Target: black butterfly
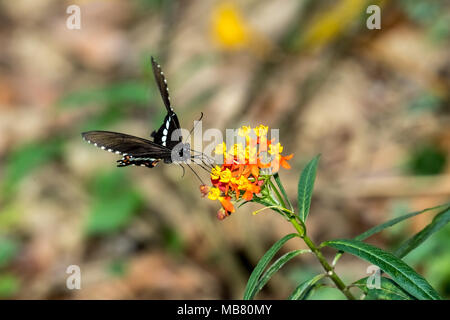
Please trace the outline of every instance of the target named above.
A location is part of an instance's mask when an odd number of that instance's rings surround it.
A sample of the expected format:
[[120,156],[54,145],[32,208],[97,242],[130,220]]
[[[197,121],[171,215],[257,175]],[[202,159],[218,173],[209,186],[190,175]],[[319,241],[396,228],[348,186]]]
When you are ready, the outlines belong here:
[[191,151],[189,143],[183,143],[181,133],[172,140],[172,135],[176,129],[180,129],[179,121],[171,105],[168,91],[167,82],[160,67],[152,56],[151,60],[154,76],[167,111],[164,121],[160,128],[156,131],[152,132],[153,141],[121,133],[105,131],[90,131],[82,133],[82,138],[88,142],[100,148],[123,156],[121,160],[118,160],[118,167],[133,165],[138,165],[153,168],[162,160],[166,163],[171,163],[175,161],[184,162],[191,158]]

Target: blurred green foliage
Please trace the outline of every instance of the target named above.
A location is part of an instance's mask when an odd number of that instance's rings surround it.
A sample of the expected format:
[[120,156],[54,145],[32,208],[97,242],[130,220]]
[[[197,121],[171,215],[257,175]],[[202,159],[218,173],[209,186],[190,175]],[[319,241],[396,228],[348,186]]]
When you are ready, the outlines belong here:
[[106,105],[120,105],[125,106],[130,104],[143,106],[148,104],[150,97],[154,94],[148,86],[136,81],[125,81],[118,83],[114,83],[101,88],[87,89],[74,92],[63,97],[58,104],[64,108],[75,108],[89,106],[93,104]]
[[442,103],[441,99],[437,96],[429,93],[424,93],[420,95],[409,104],[408,109],[413,112],[417,113],[428,112],[434,112],[438,111],[441,107]]
[[20,283],[18,277],[10,273],[2,273],[4,274],[0,274],[0,298],[10,298],[12,297],[19,291],[20,287]]
[[165,246],[169,251],[173,253],[178,254],[182,252],[184,248],[184,244],[182,239],[179,234],[176,230],[170,227],[167,226],[162,228],[162,232],[163,242]]
[[122,277],[126,275],[128,264],[126,260],[124,259],[117,259],[115,260],[114,260],[108,264],[108,270],[111,275],[118,277]]
[[450,37],[450,12],[447,10],[449,5],[448,1],[434,1],[412,0],[402,0],[400,3],[403,9],[412,20],[426,27],[431,40],[438,42],[446,40]]
[[0,268],[6,266],[16,255],[19,249],[19,246],[17,242],[11,239],[4,237],[0,237]]
[[99,174],[94,180],[91,189],[92,200],[93,202],[86,226],[86,232],[90,235],[95,235],[111,233],[127,225],[131,220],[134,214],[136,214],[143,205],[143,199],[139,192],[133,188],[131,184],[122,171],[116,169],[109,172]]
[[3,193],[7,195],[17,187],[18,183],[35,169],[42,165],[44,165],[62,153],[62,143],[61,139],[58,138],[45,141],[39,141],[33,142],[20,146],[9,154],[6,161],[4,178],[2,184]]
[[445,167],[447,161],[447,157],[446,153],[437,146],[432,144],[423,144],[416,147],[411,151],[410,158],[408,165],[408,168],[411,173],[418,175],[433,175],[442,173]]

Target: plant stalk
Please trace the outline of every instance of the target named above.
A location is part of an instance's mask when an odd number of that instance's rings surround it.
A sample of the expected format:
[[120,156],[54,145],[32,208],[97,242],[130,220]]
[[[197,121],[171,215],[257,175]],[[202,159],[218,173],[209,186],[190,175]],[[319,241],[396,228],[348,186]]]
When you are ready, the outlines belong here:
[[312,241],[306,234],[302,227],[297,221],[295,217],[291,217],[289,220],[305,243],[311,250],[315,255],[327,273],[327,275],[335,284],[338,289],[350,300],[356,300],[356,299],[349,290],[349,289],[335,272],[325,258],[322,253],[315,245]]

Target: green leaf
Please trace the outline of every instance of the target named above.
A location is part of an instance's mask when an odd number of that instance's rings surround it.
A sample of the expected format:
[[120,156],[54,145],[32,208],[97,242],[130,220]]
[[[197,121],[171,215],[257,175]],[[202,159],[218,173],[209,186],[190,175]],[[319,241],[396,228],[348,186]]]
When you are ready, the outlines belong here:
[[443,204],[445,205],[441,205],[419,211],[414,212],[406,214],[388,221],[380,225],[374,227],[368,230],[354,238],[354,240],[358,240],[360,241],[364,240],[377,233],[380,232],[385,229],[392,226],[405,220],[426,212],[440,208],[445,207],[449,207],[449,204]]
[[288,299],[291,300],[305,300],[308,295],[308,294],[318,281],[325,277],[325,274],[319,274],[310,279],[305,281],[295,288],[291,295],[290,295]]
[[[437,206],[419,211],[414,212],[403,215],[390,220],[380,225],[374,227],[355,237],[354,240],[362,241],[370,237],[375,234],[380,232],[405,220],[426,212],[428,212],[440,208],[446,207],[450,208],[450,204],[446,204]],[[341,250],[336,256],[333,262],[333,266],[339,260],[343,253]]]
[[[253,201],[248,201],[242,204],[243,205],[247,203],[248,202],[255,202],[262,205],[266,207],[270,207],[277,206],[279,205],[276,203],[272,203],[263,198],[261,198],[254,196],[252,200]],[[286,214],[280,209],[276,208],[270,208],[283,216]]]
[[367,281],[368,277],[356,281],[353,285],[361,289],[366,295],[366,300],[415,300],[415,298],[409,294],[399,286],[391,279],[384,277],[380,277],[380,288],[367,288]]
[[285,190],[278,173],[274,174],[276,175],[273,175],[275,181],[285,200],[290,206],[290,210],[292,211],[293,209],[291,204],[289,200],[289,198]]
[[340,239],[327,241],[321,245],[326,245],[342,251],[347,252],[367,261],[377,266],[382,270],[391,276],[394,281],[406,291],[418,299],[429,299],[436,300],[441,299],[439,295],[423,277],[415,272],[411,267],[397,257],[392,254],[374,246],[356,240]]
[[437,214],[433,219],[432,222],[419,232],[415,235],[403,243],[394,253],[395,256],[402,258],[406,256],[410,252],[416,248],[426,240],[433,234],[438,231],[446,225],[450,220],[450,207]]
[[249,298],[252,299],[265,285],[276,272],[284,266],[284,264],[296,256],[300,254],[306,253],[312,251],[305,249],[307,250],[297,250],[291,251],[285,254],[275,261],[260,278],[256,287],[253,296]]
[[249,300],[253,298],[256,292],[256,288],[258,284],[259,279],[264,270],[273,257],[286,242],[291,239],[299,235],[293,233],[285,236],[281,239],[276,242],[264,255],[260,260],[251,274],[246,287],[244,294],[244,300]]
[[305,223],[307,217],[309,213],[312,195],[316,173],[320,155],[318,155],[310,161],[305,167],[301,174],[300,179],[298,185],[298,197],[299,215],[301,220]]

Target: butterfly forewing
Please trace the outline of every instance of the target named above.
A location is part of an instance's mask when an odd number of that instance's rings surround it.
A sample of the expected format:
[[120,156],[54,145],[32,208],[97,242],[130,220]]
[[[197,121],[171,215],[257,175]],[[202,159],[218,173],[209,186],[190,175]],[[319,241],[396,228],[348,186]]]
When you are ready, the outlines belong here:
[[166,79],[165,78],[160,66],[154,59],[153,56],[151,59],[152,67],[154,75],[156,81],[163,101],[165,105],[168,112],[173,112],[170,101],[169,93]]
[[171,156],[171,150],[163,146],[149,140],[121,133],[105,131],[89,131],[82,134],[83,139],[92,144],[104,150],[115,153],[125,155],[130,155],[134,157],[140,156],[141,157],[150,157],[158,159],[165,159]]
[[181,135],[177,138],[172,137],[173,132],[177,129],[180,129],[180,126],[178,118],[171,106],[167,83],[161,68],[154,59],[153,56],[151,59],[154,76],[161,94],[162,99],[166,107],[167,111],[164,121],[160,128],[152,133],[153,141],[156,143],[166,147],[170,149],[174,148],[178,143],[182,142],[182,138]]

